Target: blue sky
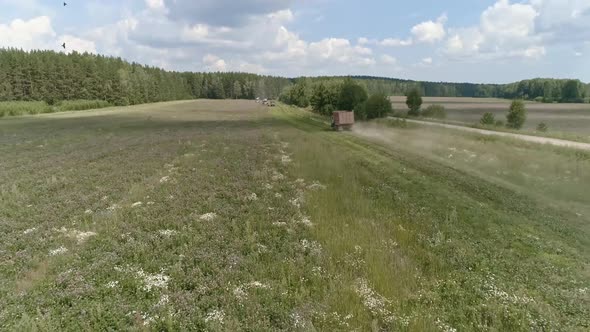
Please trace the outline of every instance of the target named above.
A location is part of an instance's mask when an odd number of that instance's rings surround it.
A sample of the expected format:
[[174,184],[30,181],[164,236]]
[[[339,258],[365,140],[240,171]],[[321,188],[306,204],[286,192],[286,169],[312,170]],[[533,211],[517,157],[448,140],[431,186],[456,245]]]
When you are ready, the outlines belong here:
[[285,76],[316,75],[369,75],[437,81],[502,83],[537,77],[578,78],[590,83],[590,0],[416,0],[412,1],[288,0],[85,0],[69,0],[67,8],[62,6],[62,1],[48,0],[0,0],[0,47],[60,50],[59,45],[65,41],[69,50],[85,51],[122,57],[129,60],[173,70],[208,71],[243,71]]

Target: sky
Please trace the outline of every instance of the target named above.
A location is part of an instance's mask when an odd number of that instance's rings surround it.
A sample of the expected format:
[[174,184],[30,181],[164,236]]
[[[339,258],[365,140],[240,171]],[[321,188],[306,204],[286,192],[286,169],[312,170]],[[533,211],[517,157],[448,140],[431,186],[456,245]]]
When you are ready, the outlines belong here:
[[[279,76],[365,75],[434,81],[489,83],[506,83],[535,77],[577,78],[590,83],[590,0],[414,0],[410,1],[376,0],[103,0],[64,0],[69,4],[64,7],[63,0],[0,0],[0,47],[15,47],[27,50],[46,49],[64,52],[88,52],[120,57],[130,61],[180,71],[237,71]],[[68,49],[62,50],[60,46],[64,41]]]

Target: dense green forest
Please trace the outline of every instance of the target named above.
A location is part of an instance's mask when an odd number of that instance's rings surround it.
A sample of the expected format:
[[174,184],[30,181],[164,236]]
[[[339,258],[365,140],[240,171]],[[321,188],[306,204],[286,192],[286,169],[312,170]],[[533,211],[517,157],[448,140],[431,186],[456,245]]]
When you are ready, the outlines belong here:
[[[227,98],[253,99],[257,97],[276,98],[284,91],[293,94],[294,90],[307,100],[304,104],[309,104],[311,89],[317,82],[341,82],[345,77],[285,78],[243,73],[199,73],[166,71],[162,69],[128,62],[123,59],[98,55],[75,53],[67,54],[50,51],[35,51],[27,52],[15,49],[0,49],[0,101],[44,101],[49,105],[65,100],[102,100],[114,105],[123,105],[183,99],[204,98],[222,99]],[[425,96],[522,98],[550,102],[579,102],[590,96],[590,86],[577,80],[533,79],[510,84],[485,84],[428,82],[360,76],[355,76],[354,80],[364,86],[369,94],[402,95],[412,88],[419,88]]]
[[253,99],[257,96],[278,96],[282,89],[291,84],[290,79],[242,73],[205,73],[173,72],[129,62],[116,58],[97,55],[73,53],[69,54],[57,53],[50,51],[38,51],[26,52],[14,49],[0,49],[0,101],[45,101],[49,104],[63,100],[103,100],[115,105],[123,105],[172,100],[200,98],[210,98],[215,99],[234,98]]

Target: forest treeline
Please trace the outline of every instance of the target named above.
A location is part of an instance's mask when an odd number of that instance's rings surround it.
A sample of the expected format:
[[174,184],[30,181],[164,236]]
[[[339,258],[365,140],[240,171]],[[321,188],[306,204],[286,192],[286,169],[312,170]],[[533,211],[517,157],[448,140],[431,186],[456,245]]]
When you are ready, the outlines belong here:
[[243,73],[198,73],[166,71],[162,69],[128,62],[118,58],[97,55],[76,53],[66,54],[49,51],[33,51],[29,52],[13,49],[0,49],[0,101],[45,101],[49,104],[64,100],[103,100],[115,105],[125,105],[164,101],[201,98],[222,99],[228,98],[253,99],[259,96],[278,96],[283,88],[291,84],[291,79]]
[[[290,93],[294,90],[302,93],[299,97],[309,100],[312,86],[318,82],[343,81],[343,77],[286,78],[234,72],[210,73],[176,72],[125,61],[120,58],[74,52],[67,54],[50,51],[25,51],[14,49],[0,49],[0,101],[45,101],[48,105],[65,100],[102,100],[114,105],[124,105],[184,99],[207,98],[217,99],[232,98],[246,99],[263,98],[277,98],[283,92]],[[584,84],[578,80],[535,79],[509,84],[484,84],[428,82],[361,76],[354,76],[354,80],[366,88],[368,94],[403,95],[412,88],[419,88],[424,96],[521,98],[549,102],[581,102],[590,97],[590,84]]]

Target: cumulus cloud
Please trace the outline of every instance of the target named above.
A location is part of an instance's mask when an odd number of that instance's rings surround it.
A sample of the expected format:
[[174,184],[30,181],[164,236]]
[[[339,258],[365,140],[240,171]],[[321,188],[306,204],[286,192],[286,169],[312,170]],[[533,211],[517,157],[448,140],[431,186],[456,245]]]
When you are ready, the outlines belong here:
[[16,19],[7,24],[0,24],[0,38],[3,47],[7,47],[22,48],[28,50],[39,48],[48,48],[53,49],[57,45],[52,45],[52,41],[55,41],[56,34],[51,23],[51,19],[47,16],[41,16],[28,20]]
[[383,55],[380,57],[381,63],[382,63],[386,65],[392,65],[397,64],[397,60],[395,57],[388,55]]
[[446,14],[442,14],[436,21],[429,21],[423,22],[413,27],[411,30],[415,40],[419,42],[432,43],[442,40],[446,36],[445,26],[444,26],[447,20]]
[[0,24],[0,39],[3,47],[12,47],[26,50],[41,49],[46,49],[58,51],[63,51],[60,45],[65,42],[67,47],[67,52],[76,51],[82,53],[86,52],[93,53],[97,53],[96,46],[92,41],[71,35],[66,35],[58,36],[53,27],[51,20],[48,16],[39,16],[28,20],[16,19],[7,24]]
[[275,13],[289,8],[290,5],[294,3],[294,0],[242,0],[238,1],[232,0],[202,0],[198,1],[190,0],[167,0],[166,5],[169,17],[174,20],[181,20],[190,24],[201,23],[219,26],[240,26],[244,25],[249,21],[259,16]]
[[226,71],[227,69],[227,65],[225,61],[217,56],[210,54],[208,54],[203,57],[203,61],[204,65],[208,68],[209,71],[219,72],[220,71]]
[[421,64],[430,65],[433,63],[433,59],[430,57],[426,57],[428,58],[423,58],[421,62],[423,63]]
[[409,46],[413,44],[413,40],[410,38],[404,40],[400,39],[392,38],[388,38],[379,42],[378,44],[382,46],[389,46],[393,47],[400,46]]
[[499,0],[483,12],[478,26],[454,29],[449,29],[449,36],[446,42],[444,53],[454,58],[477,58],[486,59],[510,57],[539,58],[546,54],[546,50],[539,35],[535,32],[535,21],[539,14],[531,4],[517,3],[512,4],[509,0]]

